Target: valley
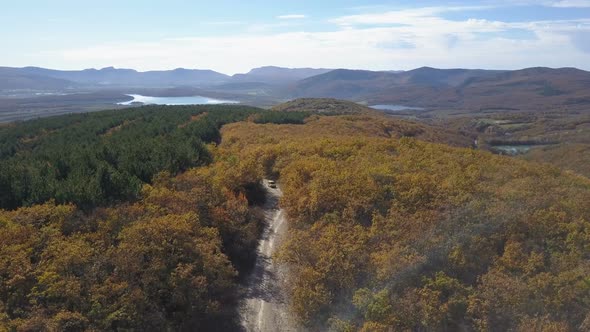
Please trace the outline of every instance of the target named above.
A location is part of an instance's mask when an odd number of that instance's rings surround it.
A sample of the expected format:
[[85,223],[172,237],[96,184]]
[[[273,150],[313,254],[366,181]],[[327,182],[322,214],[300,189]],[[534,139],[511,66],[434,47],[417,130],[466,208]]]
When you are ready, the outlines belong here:
[[[186,100],[181,103],[206,103],[210,100],[227,101],[268,108],[286,101],[298,98],[321,97],[344,99],[367,105],[372,105],[389,112],[398,112],[408,110],[434,111],[444,114],[452,111],[472,113],[503,111],[527,112],[584,111],[590,109],[590,94],[587,88],[590,78],[589,72],[571,68],[530,68],[512,71],[455,69],[439,69],[427,67],[398,72],[382,72],[361,70],[264,67],[254,69],[247,73],[230,76],[208,70],[196,70],[178,69],[169,71],[141,72],[125,69],[108,68],[77,71],[61,71],[27,67],[23,68],[0,67],[0,79],[5,85],[0,87],[0,121],[13,121],[56,114],[84,112],[113,107],[117,104],[131,102],[129,94],[166,98],[192,98],[197,95],[205,99]],[[165,103],[178,103],[172,100]]]

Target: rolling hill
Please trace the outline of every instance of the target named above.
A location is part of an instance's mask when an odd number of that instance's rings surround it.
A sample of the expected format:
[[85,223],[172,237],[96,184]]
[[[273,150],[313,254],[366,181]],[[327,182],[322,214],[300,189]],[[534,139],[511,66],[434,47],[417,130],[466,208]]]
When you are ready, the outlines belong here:
[[396,74],[389,72],[377,72],[361,70],[338,69],[330,72],[305,79],[299,82],[292,87],[290,94],[296,97],[325,97],[345,99],[353,99],[361,98],[366,95],[377,93],[385,88],[389,87],[396,83]]
[[130,89],[139,88],[165,89],[172,88],[198,88],[200,95],[230,94],[233,99],[251,102],[264,99],[264,105],[270,105],[295,98],[335,98],[365,103],[369,105],[388,104],[425,107],[431,109],[452,108],[470,110],[504,109],[543,110],[560,108],[583,109],[590,105],[590,72],[572,68],[555,69],[538,67],[519,70],[441,69],[425,67],[403,72],[338,69],[283,68],[270,66],[252,69],[249,73],[230,76],[208,70],[177,69],[168,71],[154,71],[140,72],[130,69],[103,68],[99,70],[63,71],[32,67],[18,68],[0,67],[0,90],[29,90],[52,91],[76,88],[90,91],[105,88],[119,89],[121,93],[129,93]]
[[77,85],[73,82],[62,79],[17,72],[16,71],[4,70],[0,67],[0,90],[62,90]]
[[500,71],[457,69],[437,69],[425,67],[401,73],[362,71],[340,69],[303,80],[291,87],[291,94],[296,97],[331,97],[366,102],[370,104],[400,104],[433,108],[441,108],[450,107],[472,109],[504,108],[509,109],[542,109],[560,107],[578,108],[590,106],[590,73],[572,68],[553,69],[549,68],[531,68],[514,71]]
[[[271,110],[277,113],[285,112],[300,113],[310,113],[319,116],[307,121],[305,126],[291,127],[291,129],[304,137],[312,136],[316,133],[321,133],[325,135],[330,132],[345,136],[352,136],[360,134],[373,137],[390,138],[410,137],[426,141],[461,147],[472,147],[472,139],[456,131],[449,130],[440,126],[413,121],[394,118],[374,109],[353,102],[327,98],[302,98],[275,106]],[[260,127],[259,130],[274,130],[275,128],[264,128]],[[335,131],[332,127],[338,125],[339,129]]]
[[133,86],[159,86],[198,85],[218,83],[228,80],[229,76],[210,70],[201,70],[177,68],[177,69],[165,71],[151,71],[141,72],[131,69],[120,69],[112,67],[103,68],[99,70],[95,69],[88,69],[77,71],[64,71],[47,69],[35,67],[27,67],[23,68],[11,68],[12,70],[35,75],[54,78],[63,79],[79,83],[102,85]]
[[278,105],[272,108],[272,110],[282,112],[310,112],[320,114],[360,114],[375,113],[375,110],[353,102],[340,100],[329,98],[300,98],[284,103]]
[[266,67],[255,68],[244,74],[236,74],[232,76],[232,82],[237,83],[248,82],[271,83],[277,83],[282,84],[294,82],[314,76],[323,74],[331,71],[331,69],[296,68],[285,68],[273,66],[264,66]]
[[232,89],[241,88],[249,88],[253,85],[282,85],[291,84],[303,79],[328,72],[330,69],[291,68],[269,67],[254,68],[249,73],[230,76],[210,70],[189,69],[179,68],[172,70],[150,71],[141,72],[131,69],[123,69],[111,67],[99,69],[90,69],[67,71],[33,67],[16,68],[8,67],[0,67],[0,89],[33,89],[37,90],[48,89],[58,89],[71,86],[77,86],[142,87],[170,87],[189,86],[198,87],[205,86],[209,87],[218,86],[222,89]]

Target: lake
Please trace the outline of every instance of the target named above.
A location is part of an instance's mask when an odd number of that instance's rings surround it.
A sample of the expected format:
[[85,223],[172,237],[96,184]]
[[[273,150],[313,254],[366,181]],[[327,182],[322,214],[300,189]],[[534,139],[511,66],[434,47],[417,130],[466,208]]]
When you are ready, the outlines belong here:
[[417,107],[413,107],[401,105],[390,105],[385,104],[381,105],[377,105],[369,106],[370,107],[378,110],[389,111],[396,111],[415,110],[424,110],[423,108]]
[[198,105],[206,104],[210,105],[217,104],[236,104],[240,102],[236,101],[228,100],[223,100],[200,96],[169,97],[162,97],[146,96],[134,94],[130,94],[127,96],[133,97],[133,100],[124,102],[116,103],[119,105],[130,105],[134,103],[152,104],[161,105],[189,105],[200,104]]

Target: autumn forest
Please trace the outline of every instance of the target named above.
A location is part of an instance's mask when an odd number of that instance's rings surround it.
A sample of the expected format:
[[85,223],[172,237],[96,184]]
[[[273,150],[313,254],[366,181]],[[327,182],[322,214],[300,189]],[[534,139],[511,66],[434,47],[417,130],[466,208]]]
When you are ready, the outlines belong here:
[[244,106],[150,106],[53,117],[0,126],[0,331],[182,331],[239,329],[239,303],[243,281],[252,270],[257,257],[257,245],[265,227],[263,178],[276,180],[283,193],[279,203],[288,221],[288,231],[272,259],[289,270],[284,286],[289,296],[288,307],[302,331],[590,331],[590,178],[553,165],[493,154],[473,147],[473,139],[454,129],[389,116],[352,103],[332,100],[301,100],[269,110]]

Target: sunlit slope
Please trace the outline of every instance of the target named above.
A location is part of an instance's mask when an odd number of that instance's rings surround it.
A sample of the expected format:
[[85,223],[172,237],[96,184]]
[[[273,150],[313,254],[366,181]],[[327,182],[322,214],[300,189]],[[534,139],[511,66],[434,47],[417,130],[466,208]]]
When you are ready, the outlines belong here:
[[[557,330],[587,329],[590,321],[590,263],[590,183],[588,179],[553,168],[466,148],[457,148],[425,141],[442,141],[437,130],[415,135],[404,135],[408,123],[363,116],[310,118],[305,125],[264,125],[237,123],[223,127],[220,159],[229,161],[253,177],[271,174],[278,177],[284,192],[282,206],[288,214],[289,237],[278,258],[290,266],[291,306],[301,323],[321,329],[377,331],[402,330],[507,330],[552,326]],[[392,129],[388,135],[381,129],[388,120]]]
[[[389,138],[412,137],[425,141],[443,143],[455,146],[467,147],[472,145],[471,139],[461,134],[457,131],[413,121],[395,118],[373,109],[353,102],[327,98],[305,98],[294,100],[274,107],[273,111],[298,113],[303,112],[316,115],[305,119],[306,126],[252,126],[252,124],[240,124],[248,126],[254,135],[267,136],[268,132],[278,133],[289,136],[299,134],[303,137],[338,136],[380,137]],[[226,126],[225,133],[231,135],[233,126]]]
[[282,112],[305,111],[321,114],[371,114],[375,113],[375,110],[353,102],[329,98],[298,98],[282,104],[276,105],[273,110]]

